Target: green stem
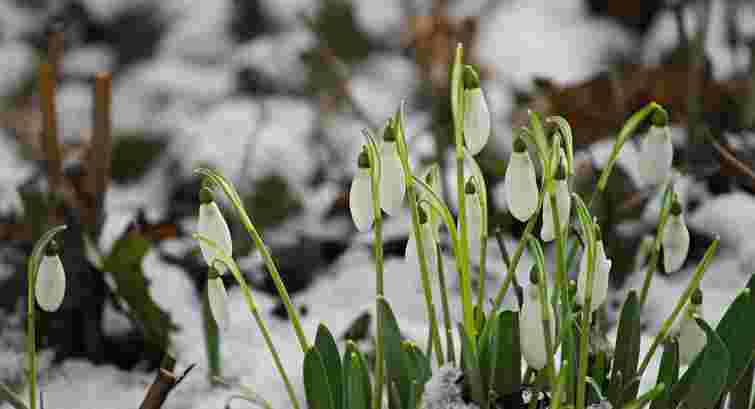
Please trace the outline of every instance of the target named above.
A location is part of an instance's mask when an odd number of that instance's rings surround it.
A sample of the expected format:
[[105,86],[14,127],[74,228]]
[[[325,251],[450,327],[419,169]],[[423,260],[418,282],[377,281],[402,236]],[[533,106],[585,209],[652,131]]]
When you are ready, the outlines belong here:
[[16,394],[9,388],[3,383],[0,382],[0,402],[4,402],[6,401],[12,406],[16,409],[28,409],[27,407],[18,395]]
[[673,200],[673,185],[669,184],[664,194],[659,223],[654,242],[651,251],[649,262],[643,282],[643,286],[640,295],[640,308],[642,309],[646,300],[650,286],[658,261],[663,234]]
[[226,265],[240,286],[244,299],[258,326],[262,334],[268,348],[273,357],[274,363],[286,387],[289,396],[295,409],[299,409],[299,404],[296,398],[293,387],[286,373],[279,355],[273,343],[268,329],[259,312],[251,290],[234,260],[219,247],[217,243],[202,235],[195,233],[193,236],[197,239],[213,247],[218,255],[217,261],[219,261]]
[[[579,372],[577,386],[576,409],[584,409],[586,405],[586,392],[588,357],[589,352],[588,347],[589,329],[589,325],[591,314],[591,308],[594,273],[594,265],[595,249],[596,245],[594,240],[588,240],[587,251],[587,264],[585,298],[582,313],[579,359]],[[593,229],[591,225],[586,228]]]
[[378,304],[378,300],[384,297],[384,261],[382,231],[382,215],[379,198],[379,175],[374,172],[377,161],[373,161],[371,169],[373,169],[371,181],[372,198],[374,217],[374,240],[373,244],[376,270],[376,298],[377,322],[376,353],[376,370],[375,389],[373,395],[373,409],[380,409],[381,405],[385,374],[385,361],[384,357],[385,351],[383,339],[385,317],[382,310]]
[[268,249],[244,208],[240,197],[234,186],[220,174],[212,170],[205,168],[199,168],[194,171],[207,178],[222,189],[231,202],[238,214],[244,227],[254,242],[256,247],[260,253],[270,274],[279,295],[286,308],[288,316],[291,318],[292,325],[297,336],[302,352],[305,353],[309,348],[307,340],[301,325],[299,316],[290,299],[289,295],[281,278],[276,265]]
[[702,260],[698,265],[688,285],[683,294],[680,298],[671,314],[664,322],[659,332],[654,339],[649,350],[645,355],[639,368],[637,376],[641,377],[649,364],[652,357],[661,342],[665,339],[668,332],[679,314],[691,296],[694,291],[698,286],[714,255],[720,243],[720,238],[716,237],[707,250]]
[[441,301],[443,312],[444,324],[446,331],[447,357],[448,361],[455,364],[455,354],[453,338],[453,326],[450,315],[450,311],[448,299],[448,292],[445,279],[444,264],[441,252],[441,248],[439,244],[436,244],[438,257],[437,262],[438,274],[441,293]]
[[[518,243],[510,263],[509,263],[506,276],[503,283],[498,292],[494,300],[493,310],[496,311],[500,306],[504,296],[505,296],[511,283],[515,278],[515,272],[523,252],[526,244],[526,240],[522,239]],[[522,237],[525,237],[532,232],[536,223],[537,219],[536,215],[540,213],[543,203],[545,190],[540,192],[538,206],[532,217],[528,220]]]
[[202,292],[202,312],[203,326],[208,365],[208,377],[211,383],[216,383],[216,379],[221,377],[221,372],[222,364],[220,352],[220,335],[216,324],[213,318],[209,303],[209,298],[207,291],[207,285]]
[[[561,335],[561,327],[565,321],[565,318],[568,306],[568,298],[566,281],[565,250],[565,243],[563,231],[560,224],[560,217],[556,201],[555,194],[551,191],[549,198],[551,205],[556,245],[556,261],[555,290],[560,297],[560,303],[559,314],[557,314],[557,329]],[[563,339],[559,335],[557,339]]]

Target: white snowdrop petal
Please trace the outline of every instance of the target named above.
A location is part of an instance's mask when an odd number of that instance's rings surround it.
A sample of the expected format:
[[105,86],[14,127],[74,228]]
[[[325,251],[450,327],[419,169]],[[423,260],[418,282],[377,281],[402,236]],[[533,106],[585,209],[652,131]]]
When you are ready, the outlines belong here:
[[[593,272],[593,287],[591,297],[591,311],[595,310],[606,300],[609,282],[609,278],[612,262],[606,257],[602,240],[596,243],[595,266]],[[585,304],[587,281],[587,253],[584,252],[580,261],[577,291],[577,301],[580,306]]]
[[52,256],[44,255],[40,264],[37,275],[35,285],[35,295],[38,303],[43,310],[50,312],[56,311],[62,303],[65,294],[66,280],[65,274],[61,260],[57,255]]
[[[424,252],[427,263],[428,271],[432,273],[435,269],[437,262],[437,249],[432,235],[431,228],[427,223],[421,227],[422,231],[422,237]],[[405,261],[410,265],[413,270],[419,273],[421,270],[419,259],[419,255],[416,247],[417,241],[412,229],[405,251]]]
[[371,178],[368,168],[360,168],[354,178],[350,188],[349,203],[351,216],[358,231],[363,232],[369,230],[372,224],[374,215],[372,202],[371,189]]
[[465,90],[464,136],[466,145],[472,155],[476,155],[483,149],[487,142],[491,131],[491,121],[489,112],[483,92],[480,88]]
[[704,347],[707,341],[707,336],[702,328],[701,328],[690,314],[686,314],[684,319],[679,328],[679,359],[681,365],[687,365],[691,363]]
[[[229,228],[219,208],[214,201],[200,205],[198,225],[197,232],[215,242],[226,255],[232,256],[232,242]],[[200,240],[200,250],[207,264],[212,266],[214,259],[219,258],[217,251],[210,245]],[[222,263],[217,263],[220,274],[224,273],[226,269]]]
[[217,278],[209,279],[207,283],[207,291],[209,304],[211,312],[218,327],[221,331],[226,331],[229,326],[228,297],[227,293],[221,278]]
[[544,198],[542,214],[543,220],[542,219],[541,239],[544,241],[549,242],[555,239],[555,231],[553,227],[553,216],[552,211],[551,202],[548,194]]
[[664,230],[662,241],[664,256],[664,267],[667,273],[675,272],[680,269],[686,259],[688,253],[690,240],[689,232],[684,221],[683,215],[670,215]]
[[380,204],[382,209],[390,215],[394,215],[398,213],[402,207],[405,190],[403,173],[403,169],[397,151],[395,142],[384,142],[381,147],[381,162],[382,166],[380,180]]
[[476,193],[474,194],[466,194],[466,198],[465,200],[467,205],[466,210],[467,234],[469,246],[469,252],[470,262],[476,265],[480,264],[481,241],[482,227],[482,211],[480,203]]
[[641,143],[640,158],[640,174],[644,183],[651,186],[661,184],[668,180],[671,174],[671,170],[673,155],[673,146],[669,135],[666,129],[662,127],[651,126],[650,130]]
[[[547,363],[547,358],[544,329],[542,322],[542,313],[541,306],[538,300],[537,289],[535,285],[530,285],[526,291],[520,315],[520,338],[521,350],[527,364],[531,367],[538,370],[544,368]],[[555,323],[551,318],[550,323],[551,339],[555,338]],[[549,313],[553,317],[552,307],[548,303]]]
[[538,189],[534,167],[527,151],[522,152],[513,152],[511,155],[504,181],[504,187],[506,200],[509,210],[514,217],[523,222],[528,220],[534,213],[537,208],[538,200]]

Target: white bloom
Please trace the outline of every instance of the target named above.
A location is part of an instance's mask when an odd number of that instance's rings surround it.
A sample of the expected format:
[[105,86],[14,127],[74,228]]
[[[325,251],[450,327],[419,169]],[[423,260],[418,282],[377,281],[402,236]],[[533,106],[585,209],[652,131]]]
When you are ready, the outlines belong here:
[[481,255],[483,222],[483,212],[477,191],[473,183],[467,182],[465,193],[467,235],[469,246],[469,259],[472,264],[479,265],[481,261],[480,258]]
[[[201,235],[214,242],[222,252],[229,256],[232,256],[232,242],[230,232],[227,224],[218,206],[212,198],[211,193],[204,187],[200,194],[201,205],[200,205],[197,231]],[[213,265],[214,260],[220,259],[219,253],[215,248],[200,239],[200,250],[205,260],[208,265]],[[221,274],[226,270],[223,266]]]
[[[420,220],[420,233],[422,237],[423,250],[428,269],[430,272],[434,271],[437,264],[437,250],[436,243],[432,229],[433,228],[426,215],[421,215]],[[405,261],[417,272],[421,272],[419,257],[416,244],[418,243],[412,227],[411,232],[405,251]]]
[[219,276],[213,278],[209,278],[207,282],[207,292],[208,300],[211,312],[220,331],[226,331],[229,325],[228,296],[222,280]]
[[[606,300],[609,282],[609,273],[613,262],[606,257],[602,241],[598,240],[596,244],[596,251],[594,257],[595,261],[593,273],[593,287],[591,297],[591,312],[595,310]],[[577,303],[584,306],[587,286],[587,252],[584,251],[580,263],[577,292]]]
[[526,145],[521,139],[517,139],[514,143],[515,148],[510,157],[504,181],[505,196],[509,210],[514,217],[521,221],[526,221],[533,215],[537,208],[538,202],[538,188],[533,164],[526,149]]
[[[667,273],[671,273],[676,271],[683,265],[688,253],[690,241],[690,237],[680,206],[677,207],[678,203],[675,203],[669,216],[663,232],[662,241],[664,260],[664,268]],[[679,213],[674,214],[675,210]]]
[[374,217],[371,184],[370,167],[359,167],[350,187],[349,201],[350,212],[356,228],[361,232],[369,230],[372,224]]
[[381,146],[381,157],[380,192],[380,204],[382,209],[390,215],[394,215],[398,213],[402,207],[405,191],[403,170],[395,141],[385,140]]
[[[559,222],[561,225],[562,232],[568,225],[570,215],[571,197],[566,179],[555,179],[555,196],[558,212]],[[545,242],[555,240],[555,231],[553,227],[553,218],[550,198],[548,194],[544,197],[543,210],[543,224],[541,232],[541,237]]]
[[466,89],[464,93],[465,97],[464,126],[464,139],[467,147],[472,155],[476,155],[483,149],[487,142],[491,131],[491,121],[489,112],[483,92],[479,87],[470,89]]
[[35,295],[38,303],[43,310],[50,312],[56,311],[62,303],[65,292],[66,280],[64,269],[61,260],[57,254],[44,254],[37,273],[35,285]]
[[643,181],[648,185],[653,186],[666,182],[670,178],[673,155],[673,147],[667,127],[660,127],[652,125],[641,143],[641,148],[639,166],[639,170]]
[[694,317],[698,315],[698,306],[692,303],[688,306],[679,328],[679,360],[681,365],[687,365],[691,363],[707,343],[707,336],[705,332],[697,323]]
[[[527,289],[520,314],[520,341],[522,353],[528,365],[534,369],[539,370],[545,367],[547,363],[547,358],[544,329],[542,318],[542,307],[540,303],[537,285],[531,284]],[[551,342],[555,341],[555,325],[553,311],[552,307],[550,303],[546,303],[549,310],[550,319]]]

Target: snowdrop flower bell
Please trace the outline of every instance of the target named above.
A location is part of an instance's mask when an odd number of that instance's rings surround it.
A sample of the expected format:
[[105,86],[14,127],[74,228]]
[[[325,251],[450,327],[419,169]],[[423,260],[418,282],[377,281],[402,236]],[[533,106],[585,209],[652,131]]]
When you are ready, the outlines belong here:
[[[212,191],[206,187],[202,187],[200,191],[200,204],[198,224],[197,230],[199,234],[213,241],[228,256],[232,256],[232,242],[230,232],[227,224],[222,214],[213,197]],[[200,250],[207,264],[212,266],[216,259],[219,259],[219,255],[215,248],[205,242],[200,240]],[[225,264],[220,271],[221,274],[225,273]]]
[[[520,314],[520,337],[521,351],[528,365],[534,369],[539,370],[545,367],[547,363],[547,355],[543,322],[542,307],[539,299],[540,295],[538,289],[537,283],[539,279],[535,269],[533,269],[530,278],[531,283],[526,290],[523,299],[523,303]],[[551,340],[555,339],[555,322],[551,318],[550,323]],[[553,318],[553,310],[551,304],[546,302],[546,306],[549,310],[549,315]]]
[[658,111],[653,114],[651,127],[641,143],[639,169],[642,180],[649,186],[653,186],[658,185],[667,181],[671,174],[673,154],[673,146],[671,140],[665,112]]
[[483,212],[476,186],[470,177],[465,186],[465,193],[467,232],[469,247],[469,258],[472,263],[479,265],[481,260],[480,259],[482,232]]
[[539,192],[536,180],[535,170],[528,152],[526,143],[519,137],[514,141],[513,150],[507,168],[504,181],[504,188],[506,200],[509,210],[514,217],[523,222],[527,221],[534,213],[537,209]]
[[[418,208],[420,231],[422,239],[422,246],[429,271],[434,271],[437,261],[437,250],[435,236],[432,230],[433,226],[430,222],[427,212],[424,210],[422,204]],[[421,271],[419,257],[417,249],[417,240],[413,229],[412,229],[405,251],[405,261],[416,271]]]
[[64,269],[58,253],[58,247],[55,241],[51,241],[48,245],[37,272],[35,287],[35,294],[37,302],[44,311],[51,312],[56,311],[62,303],[65,293],[66,281]]
[[689,365],[702,350],[707,342],[707,336],[705,332],[697,323],[695,319],[700,313],[700,308],[703,298],[700,288],[696,289],[691,298],[690,303],[683,317],[679,327],[678,339],[679,343],[679,360],[681,365]]
[[[570,215],[571,199],[567,182],[565,170],[563,166],[559,166],[555,176],[555,181],[554,192],[561,231],[563,231],[568,225]],[[555,230],[553,227],[553,218],[550,196],[545,196],[543,204],[543,223],[541,233],[541,237],[544,241],[548,242],[555,239]]]
[[675,198],[670,210],[669,217],[663,231],[662,242],[664,258],[664,268],[667,273],[675,272],[681,268],[687,256],[690,242],[690,237],[689,232],[686,226],[680,202]]
[[228,296],[221,277],[220,273],[214,265],[211,265],[208,272],[207,293],[208,301],[212,315],[218,327],[221,331],[226,331],[229,326]]
[[[600,229],[596,229],[596,249],[594,257],[595,262],[593,272],[593,286],[591,296],[591,312],[595,311],[606,300],[609,282],[609,273],[613,262],[606,257],[603,243],[601,238]],[[587,253],[585,250],[580,261],[580,266],[577,287],[577,304],[584,306],[585,302],[587,285]]]
[[350,187],[349,202],[351,216],[358,231],[364,232],[370,229],[374,217],[372,200],[371,177],[371,171],[369,158],[366,150],[362,150],[358,157],[358,169]]
[[471,67],[467,66],[464,72],[464,118],[463,127],[465,144],[472,155],[476,155],[483,149],[487,142],[491,131],[491,121],[489,112],[485,97],[480,87],[480,83],[479,78],[476,73]]
[[381,157],[380,192],[380,206],[388,215],[396,215],[401,209],[405,192],[403,169],[398,153],[395,132],[392,126],[387,126],[384,135],[383,142],[381,145]]

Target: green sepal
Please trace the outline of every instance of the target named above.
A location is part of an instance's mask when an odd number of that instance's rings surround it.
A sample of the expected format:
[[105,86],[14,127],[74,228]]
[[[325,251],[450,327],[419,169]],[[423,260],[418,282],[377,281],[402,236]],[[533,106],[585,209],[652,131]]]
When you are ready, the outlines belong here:
[[730,357],[726,346],[718,335],[703,319],[695,318],[697,324],[705,331],[707,339],[706,345],[688,368],[678,383],[674,386],[671,398],[675,408],[683,404],[689,409],[709,409],[715,407],[726,387],[727,377],[730,366]]
[[321,324],[318,327],[314,345],[317,349],[321,357],[328,376],[328,382],[331,388],[332,400],[335,405],[335,409],[339,409],[343,408],[343,371],[339,354],[335,340],[331,333],[325,325]]
[[328,373],[321,355],[317,347],[310,347],[305,354],[303,369],[305,392],[307,402],[309,409],[336,409],[335,404],[333,401],[333,395],[331,387],[328,381]]

